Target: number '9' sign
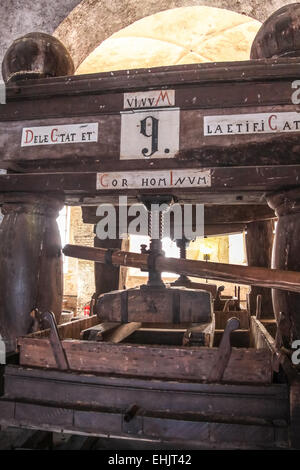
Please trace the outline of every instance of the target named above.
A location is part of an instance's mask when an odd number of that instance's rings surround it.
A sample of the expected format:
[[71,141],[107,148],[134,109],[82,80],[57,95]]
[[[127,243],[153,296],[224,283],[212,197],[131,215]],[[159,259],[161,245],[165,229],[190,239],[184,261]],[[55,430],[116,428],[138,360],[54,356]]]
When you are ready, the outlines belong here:
[[171,108],[173,109],[145,110],[126,111],[121,113],[121,135],[120,158],[125,159],[165,158],[173,157],[179,149],[179,123],[180,113],[179,108]]

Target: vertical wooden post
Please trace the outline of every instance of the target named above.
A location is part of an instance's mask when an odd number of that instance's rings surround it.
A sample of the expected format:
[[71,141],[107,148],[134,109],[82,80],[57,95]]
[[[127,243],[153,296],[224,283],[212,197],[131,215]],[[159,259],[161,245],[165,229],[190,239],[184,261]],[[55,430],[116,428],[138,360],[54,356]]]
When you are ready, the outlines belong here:
[[[117,266],[117,267],[106,264],[96,263],[94,264],[95,282],[95,292],[97,296],[104,293],[125,288],[127,271],[126,267]],[[129,251],[129,239],[110,239],[100,240],[95,234],[94,243],[94,247],[100,248],[126,250],[124,251]],[[96,215],[97,210],[97,206],[82,206],[82,219],[84,223],[94,224],[94,233],[96,234],[96,230],[97,224],[102,218]],[[118,225],[115,232],[118,233]],[[118,220],[118,214],[117,216],[117,222]],[[116,208],[117,212],[118,208]]]
[[6,343],[7,352],[15,350],[17,337],[28,333],[32,330],[33,320],[29,313],[35,306],[41,310],[49,310],[54,313],[57,321],[59,321],[62,305],[63,286],[61,242],[56,219],[63,204],[60,200],[49,198],[43,195],[23,194],[16,194],[5,197],[2,207],[4,218],[0,227],[0,332]]
[[[113,266],[99,263],[95,263],[95,289],[97,295],[115,290],[121,289],[125,289],[127,267]],[[129,240],[124,239],[120,239],[110,240],[112,239],[101,240],[96,236],[94,240],[94,246],[100,248],[120,249],[125,250],[129,250]]]
[[[247,224],[246,246],[248,265],[251,266],[265,267],[270,268],[271,264],[273,240],[273,220],[265,220],[263,221],[256,221]],[[256,312],[256,301],[257,295],[262,295],[262,301],[261,306],[262,318],[272,318],[274,315],[273,311],[271,289],[255,286],[251,286],[249,299],[250,301],[250,311],[253,316]]]
[[[284,191],[267,196],[268,203],[275,211],[278,218],[273,249],[272,260],[272,268],[278,268],[284,270],[289,270],[300,271],[300,188]],[[284,320],[280,322],[281,333],[284,345],[288,347],[294,339],[300,339],[300,294],[274,289],[272,292],[274,312],[278,325],[280,318],[280,312],[282,312]]]

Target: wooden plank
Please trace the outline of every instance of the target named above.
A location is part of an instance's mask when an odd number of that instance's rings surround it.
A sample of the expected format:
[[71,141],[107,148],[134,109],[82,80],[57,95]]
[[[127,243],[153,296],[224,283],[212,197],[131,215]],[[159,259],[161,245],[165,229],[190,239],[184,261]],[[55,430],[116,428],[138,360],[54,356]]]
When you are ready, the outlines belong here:
[[[268,220],[275,217],[275,213],[267,204],[259,205],[258,204],[245,206],[241,205],[225,205],[219,206],[205,205],[204,210],[204,217],[205,225],[220,226],[230,224],[244,225],[255,220]],[[97,224],[102,217],[96,215],[97,206],[82,206],[82,218],[84,223]],[[195,227],[196,219],[195,211],[192,211],[192,226]],[[127,216],[129,222],[135,218],[131,216]],[[119,209],[117,206],[116,211],[117,217],[118,219]],[[105,243],[104,239],[101,243]]]
[[30,427],[33,422],[40,429],[44,426],[51,427],[51,425],[65,427],[72,426],[73,418],[73,411],[70,409],[65,409],[67,408],[49,406],[49,407],[36,404],[16,402],[15,407],[14,420],[24,426],[29,425]]
[[[238,191],[270,191],[282,188],[286,188],[297,185],[300,177],[300,165],[290,165],[288,166],[265,166],[246,168],[248,167],[234,167],[210,168],[211,176],[211,187],[201,187],[200,193],[219,192],[223,194]],[[93,172],[62,172],[58,173],[37,173],[15,174],[0,175],[0,187],[3,192],[14,192],[16,187],[21,191],[39,192],[39,193],[47,191],[47,193],[59,192],[73,196],[77,194],[84,195],[103,194],[103,196],[123,194],[137,195],[142,188],[137,189],[128,189],[124,188],[112,190],[102,190],[100,191],[96,189],[96,181],[97,173]],[[174,187],[171,193],[188,195],[195,192],[199,194],[199,187],[193,187],[186,188]],[[157,188],[143,188],[145,194],[157,193]],[[160,188],[161,194],[170,192],[170,188]],[[146,168],[148,163],[145,161],[136,163],[136,167],[140,167],[142,162]],[[189,165],[196,170],[197,166]],[[152,175],[159,175],[159,169],[157,172]],[[121,166],[118,162],[116,166]]]
[[144,413],[137,417],[129,429],[124,424],[124,414],[120,409],[103,411],[98,409],[88,410],[59,408],[17,402],[16,406],[17,412],[13,421],[13,425],[25,425],[47,431],[86,433],[98,436],[106,436],[110,435],[128,437],[139,439],[158,439],[162,442],[170,442],[174,441],[186,443],[192,442],[194,446],[211,447],[213,442],[213,447],[242,448],[267,448],[279,446],[288,447],[288,431],[286,423],[277,426],[258,418],[250,420],[229,421],[219,422],[217,416],[210,420],[203,420],[200,413],[195,413],[192,418],[188,413],[174,416],[170,413],[157,413],[153,415]]
[[[256,385],[209,384],[161,379],[145,379],[76,373],[66,373],[55,370],[36,368],[26,368],[18,366],[10,366],[6,368],[5,383],[5,396],[11,400],[44,401],[51,400],[52,404],[73,406],[80,402],[84,407],[95,406],[126,409],[133,403],[146,410],[161,411],[168,409],[173,413],[182,412],[201,412],[203,416],[218,415],[240,417],[253,417],[257,416],[267,420],[288,420],[289,411],[288,396],[288,389],[286,384]],[[51,382],[51,392],[48,386]]]
[[[297,70],[298,60],[286,58],[280,62],[267,60],[252,62],[219,64],[212,67],[206,64],[166,67],[153,69],[116,72],[83,77],[51,78],[14,84],[7,89],[7,105],[0,108],[2,161],[32,161],[32,168],[36,167],[34,161],[38,160],[47,166],[53,168],[55,160],[67,161],[81,171],[83,159],[98,165],[99,157],[104,162],[119,160],[120,128],[120,113],[123,109],[123,93],[128,90],[171,89],[175,91],[175,106],[180,109],[181,118],[180,127],[180,150],[174,160],[199,160],[205,166],[217,165],[260,164],[266,162],[274,164],[284,164],[289,152],[289,164],[297,162],[297,147],[299,138],[291,132],[286,133],[285,139],[262,132],[244,135],[236,135],[232,132],[228,135],[203,135],[203,117],[226,115],[259,113],[294,112],[295,107],[292,101],[292,81],[298,78]],[[97,122],[101,128],[101,141],[74,144],[21,147],[19,139],[22,129],[34,126],[48,126],[85,124]],[[274,79],[277,92],[274,96]],[[76,153],[76,161],[72,158]]]
[[126,342],[138,344],[166,345],[181,346],[181,345],[188,346],[212,346],[213,333],[214,327],[213,323],[208,324],[203,324],[195,326],[191,326],[186,328],[160,328],[154,327],[150,328],[140,328],[127,338]]
[[228,320],[221,339],[220,344],[218,348],[218,353],[212,366],[208,378],[209,382],[217,382],[221,381],[223,377],[231,357],[232,350],[231,343],[231,333],[240,327],[239,320],[235,317],[233,317]]
[[[186,203],[195,204],[200,202],[204,204],[208,204],[221,205],[226,204],[241,205],[246,208],[250,204],[264,204],[264,199],[262,199],[262,192],[253,190],[233,190],[229,192],[223,192],[219,191],[211,192],[204,192],[199,190],[199,193],[188,193],[183,191],[180,198]],[[80,195],[75,193],[73,194],[69,193],[64,195],[65,199],[65,204],[72,206],[82,204],[87,205],[92,205],[105,203],[114,204],[116,207],[120,202],[117,193],[108,195],[104,195],[99,193],[93,195],[91,194],[86,194]],[[128,194],[128,203],[131,204],[138,202],[137,194]]]
[[140,322],[128,322],[130,323],[123,324],[119,326],[113,331],[109,333],[106,337],[106,341],[113,343],[119,343],[122,341],[126,340],[132,333],[136,331],[141,327],[142,323]]
[[[76,320],[63,324],[59,325],[57,328],[61,339],[65,339],[69,338],[76,339],[80,339],[80,335],[81,331],[85,329],[90,328],[99,323],[98,317],[95,314],[94,316],[82,318],[78,320]],[[44,338],[49,337],[50,329],[44,330],[29,334],[27,337],[36,338]]]
[[255,316],[250,316],[251,342],[251,347],[255,347],[257,349],[268,349],[272,354],[276,353],[275,340],[268,332],[264,326]]
[[[66,353],[71,370],[86,371],[100,373],[133,375],[138,376],[175,379],[180,379],[204,381],[208,379],[209,372],[216,359],[218,352],[218,348],[190,348],[178,347],[174,348],[166,346],[143,346],[124,344],[117,344],[71,340],[64,340],[62,344]],[[237,383],[270,383],[272,373],[270,359],[270,354],[269,350],[233,349],[228,365],[223,378],[224,382]],[[19,338],[20,352],[20,364],[28,366],[55,368],[55,362],[50,349],[48,339]]]
[[250,326],[251,338],[250,342],[250,346],[255,348],[259,350],[260,349],[268,349],[271,355],[272,361],[272,367],[275,372],[279,372],[279,366],[283,359],[282,355],[276,346],[276,341],[269,333],[263,324],[255,317],[251,315]]
[[[244,448],[256,446],[263,448],[267,448],[271,445],[276,445],[277,437],[275,430],[272,426],[263,426],[253,425],[248,427],[242,424],[230,423],[217,423],[199,422],[196,421],[188,423],[191,425],[182,426],[182,432],[187,440],[207,442],[211,439],[216,444],[221,442],[223,446],[229,443],[229,447]],[[143,425],[144,433],[150,436],[170,439],[179,438],[176,420],[160,419],[145,416]],[[285,429],[283,444],[287,447],[287,429]]]
[[80,334],[80,339],[82,340],[97,341],[101,341],[105,340],[105,335],[110,333],[112,329],[113,330],[114,330],[120,326],[120,323],[116,322],[104,322],[95,325],[86,329],[82,330]]
[[[112,91],[142,90],[151,87],[158,89],[175,86],[181,86],[184,82],[187,86],[198,84],[210,86],[214,81],[218,84],[232,81],[236,83],[260,83],[264,80],[282,80],[283,82],[298,78],[299,58],[295,57],[283,57],[285,58],[264,59],[252,61],[245,61],[195,64],[132,70],[110,72],[87,75],[41,79],[29,80],[11,84],[7,87],[7,102],[11,102],[30,98],[39,99],[57,96],[77,96],[81,93],[86,94],[97,94]],[[276,99],[288,99],[291,90],[287,88],[285,96],[282,91]],[[223,101],[218,101],[221,105]]]

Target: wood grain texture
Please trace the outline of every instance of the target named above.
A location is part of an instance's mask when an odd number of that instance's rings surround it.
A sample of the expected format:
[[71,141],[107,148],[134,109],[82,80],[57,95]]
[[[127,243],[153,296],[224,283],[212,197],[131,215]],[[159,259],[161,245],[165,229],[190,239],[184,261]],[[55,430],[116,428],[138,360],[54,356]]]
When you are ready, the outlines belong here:
[[[154,346],[145,346],[84,341],[65,340],[62,342],[71,370],[99,373],[132,375],[134,376],[192,380],[201,381],[206,381],[218,354],[218,348],[209,348]],[[272,370],[270,353],[268,350],[238,349],[233,348],[231,356],[223,377],[223,382],[236,383],[271,383]],[[55,361],[50,349],[49,340],[43,339],[21,338],[19,342],[20,350],[20,364],[28,366],[55,368]]]
[[[283,420],[288,420],[288,388],[286,384],[256,385],[209,384],[161,379],[144,379],[123,376],[119,377],[102,375],[79,373],[66,373],[55,370],[18,366],[6,366],[5,377],[5,398],[12,400],[24,399],[38,402],[50,398],[53,404],[73,406],[79,403],[83,406],[101,406],[107,408],[120,408],[125,410],[133,403],[146,410],[153,411],[162,411],[168,409],[173,413],[182,412],[201,412],[203,416],[220,415],[244,418],[259,417],[266,420],[274,419]],[[53,393],[49,394],[49,381],[51,381]]]
[[288,429],[285,422],[279,426],[262,419],[253,419],[222,421],[222,417],[216,416],[206,420],[200,413],[194,413],[192,419],[189,413],[173,415],[172,413],[153,413],[141,412],[129,427],[124,421],[124,411],[119,409],[107,410],[100,409],[60,408],[53,407],[43,404],[16,402],[15,407],[15,412],[6,419],[0,418],[1,424],[16,426],[29,426],[34,429],[59,432],[64,431],[70,433],[82,432],[94,435],[106,436],[111,435],[141,440],[145,439],[150,440],[159,441],[164,449],[164,443],[174,444],[178,448],[193,448],[206,449],[215,448],[250,449],[288,447]]
[[[266,220],[264,221],[256,221],[247,224],[246,241],[246,247],[248,266],[259,266],[269,268],[271,267],[271,263],[273,243],[274,236],[273,233],[274,225],[272,220]],[[262,301],[261,308],[262,318],[274,318],[273,306],[272,303],[271,290],[269,289],[253,286],[250,291],[250,311],[253,316],[256,311],[256,301],[258,295],[262,295]]]
[[[117,291],[104,294],[99,298],[96,309],[98,317],[101,321],[122,321],[122,309],[126,308],[127,312],[127,321],[132,322],[174,323],[183,323],[187,322],[196,323],[208,323],[212,317],[212,300],[209,292],[198,290],[198,291],[177,287],[157,288],[144,287],[140,288],[127,289],[127,294],[126,307],[124,303],[122,296],[125,291]],[[178,308],[179,319],[175,320],[176,312]],[[177,301],[178,306],[174,305]],[[178,295],[178,301],[175,299]]]
[[[156,257],[155,268],[161,272],[171,272],[210,279],[224,280],[228,282],[235,282],[241,284],[256,285],[296,292],[300,292],[300,277],[298,272],[284,270],[228,264],[185,259],[167,258],[163,256]],[[104,263],[106,250],[104,249],[72,245],[66,245],[63,250],[65,256],[72,256],[76,258],[91,260],[97,262]],[[148,255],[128,252],[116,251],[112,255],[112,263],[118,265],[130,266],[148,270]]]
[[[207,64],[167,67],[148,70],[133,70],[128,73],[120,72],[63,78],[52,78],[19,83],[7,88],[7,104],[0,109],[1,150],[0,159],[4,162],[30,164],[31,168],[36,168],[35,161],[46,162],[46,168],[54,168],[59,161],[75,165],[79,171],[84,160],[96,164],[119,160],[120,150],[120,113],[123,101],[123,93],[132,90],[138,91],[150,89],[170,88],[175,90],[176,97],[175,106],[180,108],[180,150],[173,160],[198,160],[203,166],[232,165],[285,164],[287,150],[289,154],[290,164],[297,162],[299,138],[296,134],[286,132],[283,143],[281,136],[270,134],[203,136],[203,116],[212,115],[294,111],[295,108],[291,101],[292,81],[298,78],[298,59],[278,60],[220,64]],[[97,122],[99,126],[99,141],[87,144],[48,145],[28,147],[20,147],[22,128],[37,126],[82,123]],[[274,92],[274,81],[276,85],[276,96]]]

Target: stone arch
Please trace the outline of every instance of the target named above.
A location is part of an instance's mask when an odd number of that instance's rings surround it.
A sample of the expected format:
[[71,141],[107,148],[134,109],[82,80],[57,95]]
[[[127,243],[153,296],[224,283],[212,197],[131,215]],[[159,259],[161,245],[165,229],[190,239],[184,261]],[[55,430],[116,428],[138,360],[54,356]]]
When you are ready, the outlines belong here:
[[76,67],[104,40],[119,30],[140,19],[159,12],[170,9],[187,6],[211,6],[228,9],[241,14],[244,14],[260,21],[264,21],[271,14],[279,8],[292,2],[283,0],[272,0],[268,2],[261,2],[258,0],[249,0],[247,3],[240,0],[216,0],[213,2],[210,0],[162,0],[158,3],[157,0],[148,0],[144,2],[138,2],[135,0],[83,0],[62,22],[55,31],[54,35],[62,41],[69,50],[73,58]]

